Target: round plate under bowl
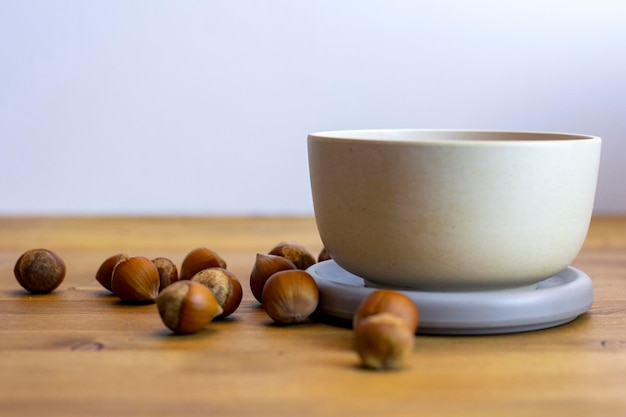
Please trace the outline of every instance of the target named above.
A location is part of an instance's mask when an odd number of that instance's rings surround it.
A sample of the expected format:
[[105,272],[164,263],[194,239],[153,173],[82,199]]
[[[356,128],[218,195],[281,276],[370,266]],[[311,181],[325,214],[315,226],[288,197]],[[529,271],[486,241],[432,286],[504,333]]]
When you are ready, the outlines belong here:
[[[469,292],[433,292],[398,290],[411,298],[419,308],[419,326],[418,333],[433,334],[454,334],[458,335],[511,333],[536,330],[557,326],[573,320],[590,308],[593,300],[593,286],[590,278],[583,272],[573,267],[569,267],[559,273],[541,282],[534,288]],[[307,270],[317,282],[320,292],[320,302],[318,311],[322,314],[341,319],[351,320],[354,313],[363,299],[378,288],[366,287],[363,279],[343,269],[333,260],[316,263]]]

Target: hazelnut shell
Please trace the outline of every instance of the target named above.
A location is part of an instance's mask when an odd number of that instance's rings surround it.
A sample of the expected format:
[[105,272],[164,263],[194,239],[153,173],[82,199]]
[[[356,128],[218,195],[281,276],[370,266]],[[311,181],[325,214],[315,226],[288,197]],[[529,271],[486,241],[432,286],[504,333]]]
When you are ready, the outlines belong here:
[[161,291],[168,286],[179,279],[177,266],[168,258],[164,257],[158,257],[151,260],[157,268],[158,274],[159,272],[160,284],[159,291]]
[[392,313],[405,321],[407,326],[415,333],[418,327],[419,315],[418,307],[415,304],[408,296],[398,291],[384,289],[380,289],[371,293],[362,300],[353,317],[353,328],[357,327],[359,321],[369,316],[380,313]]
[[227,264],[223,258],[216,252],[210,249],[204,247],[200,247],[190,251],[182,261],[179,276],[179,280],[190,280],[195,274],[204,269],[215,267],[227,268]]
[[200,271],[193,276],[191,282],[197,282],[205,286],[211,290],[222,309],[222,313],[214,318],[221,319],[226,317],[233,313],[239,306],[242,301],[243,293],[242,287],[239,281],[233,273],[220,267],[212,267]]
[[250,288],[253,295],[257,301],[262,302],[262,294],[263,288],[268,279],[275,273],[280,271],[287,270],[298,269],[293,262],[283,256],[258,253],[250,275]]
[[14,267],[14,275],[20,285],[28,291],[34,294],[39,294],[50,293],[62,283],[66,274],[66,266],[62,258],[54,252],[48,249],[41,248],[28,250],[19,257]]
[[111,283],[112,276],[113,270],[118,263],[123,260],[128,259],[129,256],[123,253],[119,253],[108,258],[101,264],[96,273],[95,277],[98,282],[106,289],[112,292]]
[[298,269],[305,270],[316,263],[315,257],[301,244],[294,242],[290,242],[282,242],[278,244],[267,253],[274,255],[282,256],[293,262]]
[[160,280],[159,274],[157,268],[150,259],[140,256],[135,257],[131,257],[118,263],[115,267],[112,274],[111,285],[114,294],[124,301],[132,303],[145,303],[154,302],[159,292]]
[[354,348],[359,356],[362,365],[366,368],[378,370],[402,368],[414,348],[415,333],[408,327],[403,319],[391,313],[379,313],[362,319],[354,331]]
[[317,308],[319,301],[319,290],[315,281],[309,273],[296,269],[294,270],[286,270],[275,273],[266,281],[262,294],[262,304],[265,311],[275,322],[286,324],[299,323],[305,321]]
[[214,319],[217,315],[221,314],[222,310],[217,301],[212,291],[202,284],[188,280],[182,280],[174,283],[165,288],[159,295],[156,300],[157,309],[164,324],[171,330],[179,334],[187,334],[194,333],[202,329]]

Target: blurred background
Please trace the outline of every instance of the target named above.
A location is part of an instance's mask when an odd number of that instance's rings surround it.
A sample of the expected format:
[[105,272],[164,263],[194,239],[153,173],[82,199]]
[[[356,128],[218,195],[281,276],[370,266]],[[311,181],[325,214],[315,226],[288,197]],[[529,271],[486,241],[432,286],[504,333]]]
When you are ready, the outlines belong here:
[[626,214],[626,1],[465,1],[355,0],[335,1],[241,0],[223,1],[95,0],[0,0],[0,215],[312,215],[305,135],[316,131],[359,128],[453,128],[554,131],[597,135],[603,137],[603,154],[596,204],[596,214]]

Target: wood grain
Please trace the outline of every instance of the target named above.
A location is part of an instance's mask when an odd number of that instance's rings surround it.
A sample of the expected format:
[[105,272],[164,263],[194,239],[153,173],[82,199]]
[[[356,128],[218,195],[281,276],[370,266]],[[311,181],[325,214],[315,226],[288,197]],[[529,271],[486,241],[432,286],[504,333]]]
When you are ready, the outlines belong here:
[[[585,245],[574,265],[585,271],[594,280],[595,300],[590,311],[567,325],[541,331],[497,336],[417,336],[415,350],[405,370],[379,373],[361,369],[351,348],[351,330],[325,320],[313,320],[303,325],[288,327],[274,325],[251,295],[247,281],[256,252],[265,252],[281,240],[297,240],[317,253],[322,246],[311,218],[0,218],[0,416],[278,416],[466,416],[626,416],[626,218],[594,218]],[[168,256],[179,265],[187,251],[203,245],[220,252],[244,286],[244,302],[229,320],[213,323],[204,331],[190,336],[174,336],[162,325],[154,305],[131,306],[121,303],[94,280],[95,269],[109,255],[122,251],[149,256]],[[67,262],[68,274],[60,288],[50,295],[32,296],[21,289],[13,277],[13,265],[23,250],[45,246],[58,252]]]

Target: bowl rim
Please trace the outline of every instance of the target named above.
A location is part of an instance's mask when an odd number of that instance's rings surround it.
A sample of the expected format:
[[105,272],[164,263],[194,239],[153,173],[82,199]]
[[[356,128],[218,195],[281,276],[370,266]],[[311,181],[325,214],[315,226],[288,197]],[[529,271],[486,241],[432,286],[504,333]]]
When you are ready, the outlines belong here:
[[[383,145],[408,145],[412,144],[431,145],[448,145],[467,146],[480,145],[503,146],[530,146],[540,144],[552,144],[580,142],[601,143],[601,137],[593,135],[547,131],[499,130],[465,129],[385,128],[387,129],[353,129],[322,131],[308,134],[308,141],[364,143],[374,143]],[[417,137],[426,135],[438,133],[439,137],[433,138]],[[459,137],[453,137],[443,138],[444,135]]]

